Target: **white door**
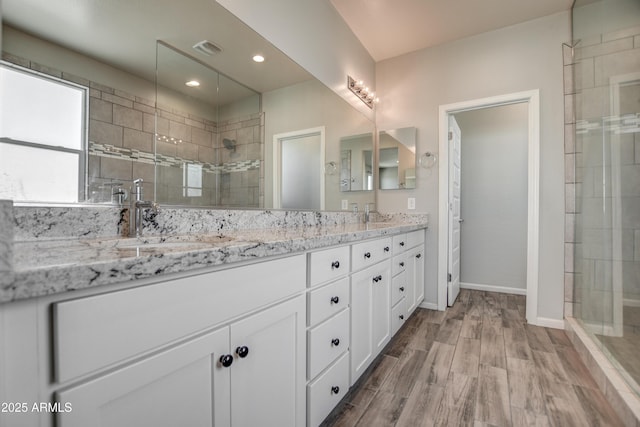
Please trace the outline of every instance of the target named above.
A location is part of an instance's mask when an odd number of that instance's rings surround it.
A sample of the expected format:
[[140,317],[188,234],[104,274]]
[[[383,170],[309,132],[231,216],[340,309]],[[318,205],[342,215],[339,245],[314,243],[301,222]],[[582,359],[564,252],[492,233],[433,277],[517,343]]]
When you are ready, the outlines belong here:
[[274,186],[273,190],[274,208],[298,210],[323,210],[325,201],[324,162],[325,153],[324,127],[304,130],[274,135]]
[[461,132],[454,116],[449,115],[449,160],[450,164],[449,171],[449,215],[448,275],[447,301],[449,306],[452,306],[459,293],[460,287],[460,242],[461,226],[462,220],[460,216],[461,174]]

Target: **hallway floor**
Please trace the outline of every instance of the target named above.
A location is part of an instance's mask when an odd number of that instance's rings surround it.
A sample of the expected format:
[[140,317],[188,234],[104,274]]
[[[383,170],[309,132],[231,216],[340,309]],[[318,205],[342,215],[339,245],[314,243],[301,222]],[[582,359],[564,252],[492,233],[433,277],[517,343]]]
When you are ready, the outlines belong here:
[[455,305],[446,312],[418,309],[332,414],[325,421],[324,426],[467,426],[618,426],[622,424],[589,373],[563,331],[527,325],[525,319],[525,297],[463,289]]

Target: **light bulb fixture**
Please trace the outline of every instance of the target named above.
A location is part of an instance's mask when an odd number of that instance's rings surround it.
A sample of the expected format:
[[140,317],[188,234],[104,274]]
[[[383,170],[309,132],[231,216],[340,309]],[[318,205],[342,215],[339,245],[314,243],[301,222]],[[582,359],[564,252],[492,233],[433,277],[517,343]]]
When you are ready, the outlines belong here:
[[191,87],[196,87],[200,86],[200,82],[196,80],[190,80],[185,83],[186,86]]
[[374,104],[379,101],[374,92],[369,89],[369,87],[365,86],[363,80],[357,80],[349,76],[347,81],[349,90],[353,93],[366,104],[369,108],[373,108]]
[[265,57],[263,55],[258,54],[254,55],[253,58],[252,58],[254,62],[261,63],[265,61]]

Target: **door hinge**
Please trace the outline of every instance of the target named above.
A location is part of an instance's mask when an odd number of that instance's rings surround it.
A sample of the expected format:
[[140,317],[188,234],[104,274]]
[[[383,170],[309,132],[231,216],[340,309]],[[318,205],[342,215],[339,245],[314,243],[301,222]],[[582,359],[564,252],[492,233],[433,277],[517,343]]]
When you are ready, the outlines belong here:
[[452,281],[452,277],[451,273],[448,273],[448,282],[451,282]]
[[453,134],[450,130],[448,133],[448,139],[450,142],[453,138]]

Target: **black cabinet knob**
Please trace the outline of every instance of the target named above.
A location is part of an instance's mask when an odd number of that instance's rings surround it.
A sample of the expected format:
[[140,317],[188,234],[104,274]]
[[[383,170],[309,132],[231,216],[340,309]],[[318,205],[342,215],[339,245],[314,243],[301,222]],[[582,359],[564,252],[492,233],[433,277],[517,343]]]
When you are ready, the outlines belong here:
[[416,256],[416,258],[421,258],[422,256],[421,252],[420,254],[419,252]]
[[331,265],[332,269],[338,269],[340,266],[340,262],[336,260],[337,261],[333,261]]
[[332,339],[331,344],[335,346],[339,346],[340,342],[341,341],[337,338],[333,338],[335,339]]
[[373,281],[377,283],[378,282],[381,280],[382,280],[382,276],[380,275],[373,277]]
[[225,367],[229,367],[232,365],[233,361],[233,356],[228,354],[226,355],[222,355],[219,360],[222,366]]
[[339,302],[339,298],[338,296],[335,296],[331,297],[331,303],[336,304],[340,303]]
[[389,252],[390,248],[389,246],[386,246],[383,248],[384,252]]
[[244,358],[248,355],[249,351],[249,350],[247,346],[240,346],[236,348],[236,352],[240,358]]
[[400,287],[399,290],[402,292],[404,292],[405,288],[404,287]]
[[331,392],[334,394],[338,394],[340,390],[341,389],[337,386],[333,386],[332,388],[331,386]]
[[405,263],[403,262],[401,262],[399,263],[400,267],[404,267],[405,265]]
[[400,320],[404,320],[404,315],[399,315]]
[[398,244],[402,247],[406,246],[405,245],[405,242],[403,241]]
[[364,255],[365,258],[369,258],[371,257],[371,253],[370,252],[366,252]]

